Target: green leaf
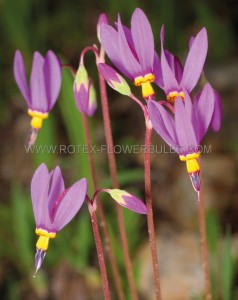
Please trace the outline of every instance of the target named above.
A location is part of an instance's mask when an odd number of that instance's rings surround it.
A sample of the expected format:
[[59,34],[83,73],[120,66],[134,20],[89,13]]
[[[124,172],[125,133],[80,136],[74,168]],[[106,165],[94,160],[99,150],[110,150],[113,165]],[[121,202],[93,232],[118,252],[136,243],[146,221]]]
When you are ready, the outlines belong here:
[[233,277],[233,263],[231,253],[231,234],[229,230],[227,230],[223,253],[222,269],[222,273],[223,295],[223,299],[226,300],[230,300],[232,299],[232,295],[231,293],[232,289]]

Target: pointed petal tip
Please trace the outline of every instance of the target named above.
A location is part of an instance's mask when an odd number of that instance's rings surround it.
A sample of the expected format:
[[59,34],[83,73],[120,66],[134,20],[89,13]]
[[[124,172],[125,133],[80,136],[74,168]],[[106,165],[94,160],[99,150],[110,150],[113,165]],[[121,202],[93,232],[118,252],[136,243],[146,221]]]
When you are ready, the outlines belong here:
[[196,192],[200,192],[201,187],[201,183],[199,175],[199,172],[195,172],[190,174],[189,174],[193,187]]
[[38,271],[41,267],[43,263],[44,259],[46,255],[46,251],[41,249],[39,249],[37,248],[35,256],[35,273],[33,277],[35,277]]

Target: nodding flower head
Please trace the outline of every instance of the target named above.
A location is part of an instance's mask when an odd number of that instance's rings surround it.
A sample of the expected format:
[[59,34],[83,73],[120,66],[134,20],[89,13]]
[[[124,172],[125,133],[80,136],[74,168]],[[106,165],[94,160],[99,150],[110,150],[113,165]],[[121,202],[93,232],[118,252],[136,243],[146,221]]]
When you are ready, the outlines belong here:
[[184,98],[184,94],[183,89],[190,93],[196,85],[202,72],[207,53],[208,46],[207,33],[205,28],[202,28],[195,38],[190,39],[190,47],[185,63],[184,68],[180,63],[179,59],[175,57],[169,52],[164,49],[164,27],[162,27],[160,36],[161,38],[161,69],[162,77],[160,81],[156,82],[165,92],[167,96],[167,100],[171,103],[174,104],[176,97]]
[[28,106],[28,113],[32,118],[31,123],[32,131],[32,135],[29,144],[32,145],[35,141],[37,134],[38,130],[42,127],[43,120],[47,118],[50,111],[54,105],[58,97],[61,85],[62,76],[61,69],[61,65],[60,61],[56,55],[50,50],[47,52],[44,58],[39,52],[35,52],[33,57],[32,68],[30,78],[30,85],[28,85],[27,80],[24,62],[21,52],[18,49],[15,54],[14,61],[14,76],[17,84]]
[[125,75],[132,80],[136,86],[141,86],[144,99],[154,98],[154,91],[151,84],[155,79],[154,65],[158,63],[158,58],[154,49],[154,38],[150,24],[145,14],[141,9],[137,8],[134,12],[131,19],[131,30],[121,24],[120,15],[116,24],[116,29],[106,24],[102,24],[101,29],[101,43],[106,53],[114,65]]
[[92,81],[88,76],[87,70],[86,69],[83,63],[80,63],[79,67],[77,71],[75,79],[73,88],[75,101],[78,109],[81,113],[85,113],[89,116],[93,116],[95,112],[97,107],[96,92]]
[[200,185],[199,176],[200,168],[197,159],[200,155],[199,150],[199,145],[210,124],[212,125],[212,119],[215,118],[217,127],[212,129],[219,129],[221,120],[218,112],[214,117],[214,112],[216,108],[216,104],[217,98],[212,87],[207,83],[199,96],[195,98],[194,104],[192,104],[190,97],[187,91],[183,89],[184,96],[184,100],[180,97],[176,97],[174,108],[174,117],[159,103],[152,100],[148,102],[148,108],[150,119],[155,130],[165,141],[171,147],[179,154],[180,160],[186,162],[187,169],[196,192],[200,190]]
[[36,273],[42,264],[49,244],[49,240],[56,237],[57,232],[59,231],[69,223],[80,209],[86,196],[87,190],[87,182],[85,178],[78,181],[69,188],[65,190],[63,177],[60,168],[57,167],[49,173],[45,164],[41,164],[34,173],[31,184],[31,194],[33,209],[36,224],[36,228],[35,232],[39,237],[36,246],[35,267]]

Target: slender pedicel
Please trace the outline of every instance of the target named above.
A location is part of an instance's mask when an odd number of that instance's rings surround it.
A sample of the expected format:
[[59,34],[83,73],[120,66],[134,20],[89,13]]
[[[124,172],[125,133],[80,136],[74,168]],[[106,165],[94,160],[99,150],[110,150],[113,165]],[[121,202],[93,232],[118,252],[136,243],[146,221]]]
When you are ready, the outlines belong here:
[[[117,291],[118,296],[120,300],[124,300],[126,298],[125,297],[122,285],[121,277],[116,260],[113,250],[110,236],[103,207],[100,200],[97,203],[97,207],[99,212],[100,220],[100,225],[102,229],[104,237],[104,248],[108,255],[112,271],[113,277],[115,283],[115,287]],[[93,154],[91,151],[88,151],[88,155],[90,164],[91,174],[93,181],[94,190],[96,191],[98,187],[97,186],[97,178],[96,171]],[[91,141],[90,128],[89,130],[88,118],[86,114],[82,114],[85,134],[87,145],[90,146],[92,145]]]
[[202,252],[203,262],[203,266],[205,282],[205,288],[206,300],[212,300],[211,285],[210,279],[209,264],[208,246],[207,243],[206,227],[205,216],[205,212],[204,207],[203,198],[200,191],[197,192],[198,200],[199,220],[200,235]]
[[[99,82],[101,98],[104,127],[104,129],[106,142],[109,149],[108,153],[108,157],[110,172],[112,178],[113,188],[119,188],[119,185],[117,175],[117,170],[114,152],[113,151],[114,147],[113,146],[113,141],[110,122],[111,124],[108,105],[107,93],[106,88],[106,84],[104,79],[100,73],[99,69]],[[126,272],[129,284],[130,291],[132,296],[133,300],[137,300],[138,298],[135,285],[132,265],[130,257],[128,244],[126,234],[125,225],[121,209],[117,204],[116,209],[118,222],[120,235],[122,244],[122,248],[125,261]]]

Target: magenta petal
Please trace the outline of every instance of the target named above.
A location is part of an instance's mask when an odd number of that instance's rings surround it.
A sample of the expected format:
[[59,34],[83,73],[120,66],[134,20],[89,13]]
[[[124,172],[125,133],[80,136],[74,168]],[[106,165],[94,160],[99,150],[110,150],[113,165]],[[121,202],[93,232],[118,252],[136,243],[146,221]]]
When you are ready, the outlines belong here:
[[182,80],[181,79],[180,86],[186,88],[189,93],[193,88],[194,88],[197,83],[202,72],[207,53],[208,46],[207,33],[205,28],[203,28],[197,35],[194,40],[190,49],[185,63]]
[[183,88],[184,98],[184,102],[185,108],[190,119],[191,122],[193,117],[194,117],[193,115],[193,111],[194,111],[192,102],[190,96],[186,90],[184,89]]
[[132,16],[131,23],[131,30],[134,46],[139,59],[142,70],[148,70],[149,73],[153,69],[154,55],[154,39],[151,27],[149,22],[146,16],[142,10],[138,8],[136,8]]
[[160,104],[152,100],[148,100],[148,111],[153,127],[158,134],[164,139],[167,144],[173,147],[177,147],[178,144],[175,130],[175,126],[173,118],[170,115]]
[[88,88],[90,87],[87,87],[87,90],[83,84],[80,87],[78,91],[76,84],[74,84],[74,96],[75,100],[78,110],[82,113],[87,113],[89,98],[89,92]]
[[183,69],[181,64],[178,58],[176,57],[171,53],[168,50],[164,50],[165,56],[170,67],[177,81],[180,82],[183,74]]
[[68,189],[66,193],[63,197],[56,211],[54,218],[53,224],[52,226],[53,230],[58,231],[60,230],[70,222],[79,210],[81,207],[85,199],[87,191],[87,180],[84,178],[78,181]]
[[164,89],[166,94],[167,94],[171,91],[178,91],[178,83],[176,79],[175,75],[171,69],[166,58],[163,45],[164,41],[164,26],[162,26],[161,31],[160,37],[161,39],[161,66],[164,84]]
[[25,67],[22,55],[20,51],[18,49],[15,53],[14,60],[14,76],[17,84],[23,96],[27,103],[28,107],[32,106],[31,105],[31,100],[30,93],[26,78],[26,74]]
[[181,98],[178,97],[175,102],[175,126],[179,144],[182,148],[183,150],[183,154],[191,153],[194,152],[197,146],[197,141],[193,126],[190,120],[190,118],[185,108],[185,106]]
[[110,82],[114,81],[119,83],[120,81],[118,75],[117,77],[117,72],[111,67],[108,65],[104,63],[100,63],[98,66],[100,72],[103,77],[107,82],[112,83]]
[[61,64],[59,60],[55,54],[51,51],[49,50],[46,55],[43,68],[45,80],[45,85],[46,93],[48,104],[48,110],[51,110],[57,99],[60,91],[62,76],[61,68]]
[[124,201],[126,203],[120,202],[118,202],[120,205],[130,210],[140,214],[147,214],[148,212],[148,210],[145,204],[139,199],[134,195],[130,194],[131,195],[122,195],[121,197]]
[[132,79],[133,79],[131,75],[127,71],[122,64],[119,46],[119,40],[118,33],[113,27],[106,24],[102,24],[101,27],[101,43],[106,53],[114,65],[124,74],[128,77]]
[[46,92],[45,87],[45,79],[43,70],[44,60],[44,59],[39,52],[35,52],[33,58],[32,69],[30,79],[30,85],[32,104],[32,109],[41,112],[48,112],[48,104]]
[[127,72],[129,74],[134,78],[139,75],[141,75],[141,67],[139,63],[133,54],[129,46],[128,42],[126,38],[125,33],[123,28],[119,16],[118,19],[118,29],[119,41],[120,57],[124,68]]
[[56,200],[62,193],[65,189],[63,177],[61,171],[59,167],[57,166],[50,174],[51,180],[49,189],[48,200],[48,204],[50,216],[51,216],[52,209]]
[[157,53],[155,51],[154,53],[154,60],[153,69],[153,73],[155,76],[155,78],[154,83],[158,85],[161,88],[165,87],[164,86],[163,78],[162,73],[160,60]]
[[36,170],[33,176],[31,183],[31,195],[34,214],[36,225],[38,227],[44,228],[50,230],[51,228],[51,223],[49,215],[48,204],[48,196],[49,186],[50,176],[47,168],[45,164],[43,162]]
[[214,131],[218,131],[219,130],[221,126],[222,114],[222,105],[219,93],[217,91],[213,90],[215,97],[215,103],[214,110],[211,122],[211,126]]
[[209,126],[210,125],[214,110],[215,102],[215,95],[211,86],[207,83],[204,87],[202,91],[200,96],[194,104],[197,117],[197,121],[199,126],[198,134],[199,132],[199,143],[205,134]]

